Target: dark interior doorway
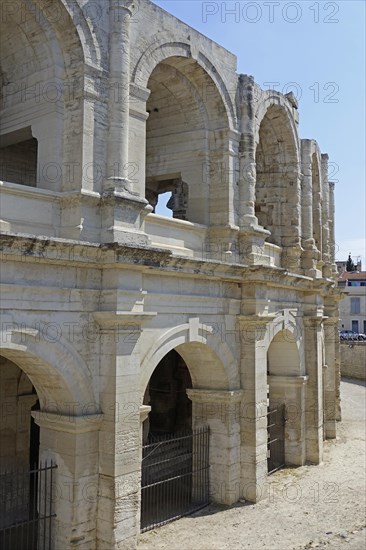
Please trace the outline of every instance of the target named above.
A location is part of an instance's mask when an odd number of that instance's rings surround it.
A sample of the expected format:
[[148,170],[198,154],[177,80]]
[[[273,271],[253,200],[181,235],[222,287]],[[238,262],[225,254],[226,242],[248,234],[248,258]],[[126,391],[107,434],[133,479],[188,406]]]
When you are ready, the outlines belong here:
[[192,429],[192,405],[186,394],[186,390],[193,387],[191,377],[183,358],[173,349],[160,362],[151,376],[145,395],[144,403],[151,406],[149,417],[145,422],[143,431],[141,511],[141,531],[148,530],[193,512],[209,503],[209,485],[208,481],[209,463],[209,432],[207,427],[194,431]]
[[173,435],[191,430],[192,426],[192,404],[186,394],[186,390],[192,387],[192,380],[188,369],[182,357],[173,349],[162,359],[152,374],[145,397],[145,402],[151,406],[151,411],[149,415],[149,440],[153,439],[154,436],[169,435]]

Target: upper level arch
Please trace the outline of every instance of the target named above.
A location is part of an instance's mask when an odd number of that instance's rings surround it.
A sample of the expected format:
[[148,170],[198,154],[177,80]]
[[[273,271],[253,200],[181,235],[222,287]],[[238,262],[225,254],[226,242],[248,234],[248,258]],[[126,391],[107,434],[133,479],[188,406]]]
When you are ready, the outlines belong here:
[[[222,102],[225,107],[229,126],[232,130],[236,129],[237,123],[233,104],[225,84],[214,64],[206,55],[199,51],[195,50],[190,43],[170,41],[163,37],[159,40],[154,42],[147,47],[132,68],[132,82],[142,87],[147,88],[150,77],[154,69],[162,62],[170,58],[184,58],[193,60],[201,67],[207,76],[201,90],[201,94],[207,98],[210,94],[217,92],[220,96]],[[215,92],[212,87],[215,87]]]
[[256,176],[255,211],[259,224],[271,232],[268,241],[280,246],[288,246],[293,245],[299,240],[301,208],[300,193],[300,161],[299,142],[295,119],[290,110],[287,99],[281,96],[271,94],[258,105],[255,115],[255,146]]
[[[100,55],[88,23],[85,10],[90,2],[85,2],[82,9],[78,3],[67,0],[56,0],[52,3],[45,0],[29,0],[29,2],[14,2],[5,6],[0,24],[0,77],[1,97],[0,114],[2,121],[0,134],[2,151],[1,158],[1,178],[12,183],[20,183],[54,191],[60,191],[80,184],[82,169],[82,136],[86,112],[80,105],[84,97],[84,79],[90,65],[97,66],[100,61]],[[76,169],[71,178],[67,169],[72,164]],[[22,138],[26,130],[27,138]]]

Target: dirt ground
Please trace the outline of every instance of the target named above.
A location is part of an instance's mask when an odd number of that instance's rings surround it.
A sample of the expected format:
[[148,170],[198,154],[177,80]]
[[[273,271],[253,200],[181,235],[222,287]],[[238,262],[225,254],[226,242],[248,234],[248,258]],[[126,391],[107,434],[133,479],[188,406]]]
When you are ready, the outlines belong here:
[[366,508],[366,494],[365,477],[366,393],[365,382],[343,380],[341,389],[343,421],[337,427],[338,439],[325,442],[324,461],[320,466],[306,466],[295,469],[285,469],[270,476],[269,498],[255,505],[241,504],[228,508],[211,506],[200,512],[144,534],[140,537],[139,550],[163,549],[196,550],[248,549],[253,550],[301,550],[313,548],[334,550],[340,548],[351,550],[366,550],[365,512]]

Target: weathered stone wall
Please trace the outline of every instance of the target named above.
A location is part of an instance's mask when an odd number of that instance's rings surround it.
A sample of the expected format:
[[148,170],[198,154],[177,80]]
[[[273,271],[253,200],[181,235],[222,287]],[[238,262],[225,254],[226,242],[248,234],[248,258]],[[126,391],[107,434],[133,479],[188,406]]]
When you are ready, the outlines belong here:
[[366,342],[343,342],[340,343],[341,372],[341,376],[362,380],[366,380]]
[[[210,469],[212,499],[230,505],[241,497],[254,502],[265,496],[267,472],[267,383],[273,391],[271,395],[296,413],[288,425],[287,463],[298,464],[322,461],[324,396],[327,403],[325,437],[334,437],[338,403],[337,352],[334,338],[326,338],[326,323],[333,334],[338,318],[328,239],[332,242],[333,201],[327,179],[327,159],[313,140],[301,141],[298,134],[298,106],[293,96],[259,89],[252,77],[236,74],[236,57],[147,0],[96,0],[98,25],[86,8],[89,3],[31,0],[43,17],[22,16],[20,1],[1,29],[1,64],[5,77],[15,83],[11,94],[4,86],[1,109],[2,131],[8,141],[15,132],[27,133],[38,141],[37,187],[31,188],[11,181],[2,185],[5,197],[0,223],[7,233],[2,238],[2,355],[15,363],[32,380],[40,402],[40,411],[31,413],[40,428],[40,459],[52,458],[57,464],[56,547],[134,548],[139,528],[142,423],[148,415],[144,397],[153,371],[172,349],[181,356],[191,375],[192,426],[211,425]],[[149,184],[180,180],[187,186],[187,221],[155,222],[145,194]],[[60,8],[56,18],[44,6]]]

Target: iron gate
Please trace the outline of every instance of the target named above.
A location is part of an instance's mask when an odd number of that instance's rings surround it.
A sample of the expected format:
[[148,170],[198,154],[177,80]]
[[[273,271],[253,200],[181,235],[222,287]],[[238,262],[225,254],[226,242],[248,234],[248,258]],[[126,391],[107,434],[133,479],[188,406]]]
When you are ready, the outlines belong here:
[[141,531],[143,532],[199,510],[209,504],[209,428],[205,427],[189,433],[167,437],[155,437],[153,442],[143,447],[141,497]]
[[281,405],[274,408],[268,408],[267,417],[267,436],[268,440],[267,447],[267,455],[268,475],[285,466],[285,406]]
[[53,474],[57,466],[52,462],[46,462],[33,469],[25,468],[0,473],[0,550],[50,550],[52,538],[52,519],[55,515],[52,510],[53,498]]

